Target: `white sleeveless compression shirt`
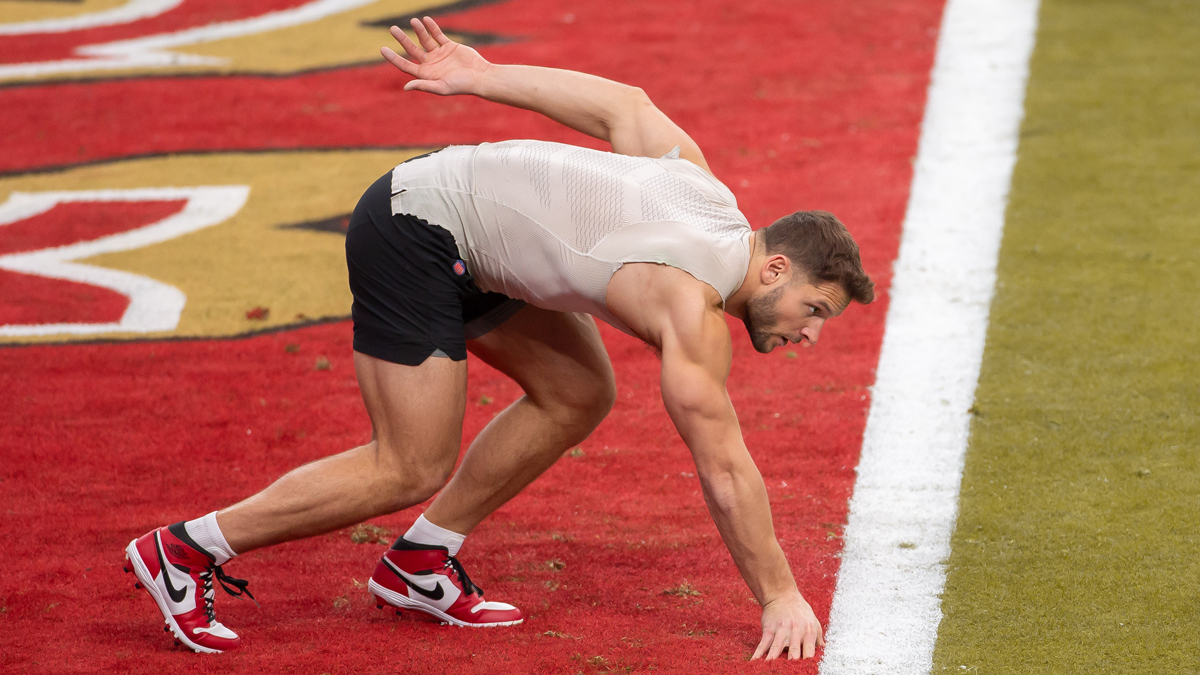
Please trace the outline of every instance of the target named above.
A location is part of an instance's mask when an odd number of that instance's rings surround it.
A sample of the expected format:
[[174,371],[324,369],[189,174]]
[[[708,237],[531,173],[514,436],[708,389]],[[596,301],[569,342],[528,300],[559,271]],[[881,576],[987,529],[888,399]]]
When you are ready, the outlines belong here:
[[589,313],[630,334],[630,330],[608,311],[605,300],[609,278],[626,262],[653,262],[680,268],[713,287],[725,301],[742,283],[748,268],[750,226],[729,189],[694,163],[678,158],[678,149],[663,158],[632,157],[551,142],[520,140],[474,146],[453,146],[397,166],[392,173],[392,214],[409,213],[451,231],[462,259],[481,290],[498,292],[550,310]]

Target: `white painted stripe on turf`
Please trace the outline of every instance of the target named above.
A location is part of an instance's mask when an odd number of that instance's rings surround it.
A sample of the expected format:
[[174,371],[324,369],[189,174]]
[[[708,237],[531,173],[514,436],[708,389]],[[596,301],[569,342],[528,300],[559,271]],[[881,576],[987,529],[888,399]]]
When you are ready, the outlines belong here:
[[59,18],[0,24],[0,35],[39,34],[67,32],[105,26],[124,24],[162,14],[180,5],[183,0],[130,0],[124,4],[107,10]]
[[822,675],[923,675],[929,673],[938,629],[950,538],[955,521],[969,421],[983,350],[1007,199],[1017,148],[1029,59],[1035,39],[1038,0],[949,0],[945,9],[898,259],[895,263],[888,316],[845,538],[841,567],[831,611]]
[[41,192],[34,193],[14,192],[0,206],[0,227],[47,212],[58,204],[74,202],[130,202],[188,200],[180,211],[156,222],[120,233],[59,247],[0,255],[0,269],[104,287],[130,297],[130,302],[119,321],[106,323],[0,324],[0,337],[100,334],[110,332],[155,332],[172,330],[177,327],[187,296],[174,286],[137,274],[73,262],[101,254],[135,249],[162,242],[223,222],[241,209],[249,195],[249,185],[213,186]]

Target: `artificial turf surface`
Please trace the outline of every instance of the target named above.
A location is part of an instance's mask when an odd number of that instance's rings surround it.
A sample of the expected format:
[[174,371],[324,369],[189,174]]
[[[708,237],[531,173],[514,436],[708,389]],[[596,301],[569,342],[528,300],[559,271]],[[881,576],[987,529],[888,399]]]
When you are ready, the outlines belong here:
[[[152,527],[199,515],[247,496],[295,465],[362,443],[370,436],[350,364],[350,325],[338,322],[234,340],[211,339],[230,321],[253,327],[246,315],[255,303],[274,310],[264,324],[314,311],[264,283],[245,284],[260,296],[218,301],[191,292],[175,341],[19,346],[0,348],[0,529],[8,563],[0,574],[0,670],[6,672],[679,672],[737,672],[757,643],[759,614],[705,512],[691,462],[658,402],[658,361],[638,342],[605,329],[621,392],[616,409],[590,440],[472,534],[461,557],[490,598],[522,605],[530,619],[511,631],[462,631],[376,611],[361,585],[384,548],[376,541],[354,543],[348,530],[251,553],[229,564],[230,574],[248,578],[263,607],[219,597],[218,616],[245,637],[245,649],[211,659],[174,649],[150,600],[120,571],[122,546]],[[730,385],[747,441],[768,482],[778,535],[819,618],[827,617],[845,515],[886,311],[886,289],[899,236],[942,3],[938,0],[827,2],[744,1],[579,3],[560,0],[514,0],[466,7],[442,22],[449,29],[512,37],[483,51],[495,60],[576,68],[640,85],[696,139],[755,227],[800,208],[831,209],[851,226],[884,299],[831,321],[816,349],[758,355],[735,324],[735,363]],[[280,76],[159,75],[0,86],[0,169],[11,189],[81,189],[72,177],[117,174],[129,182],[136,167],[163,167],[135,177],[145,186],[250,183],[252,201],[281,183],[219,170],[236,153],[254,152],[268,163],[301,160],[305,151],[373,147],[410,148],[524,137],[599,145],[532,114],[478,101],[401,92],[404,79],[372,55],[367,65]],[[282,236],[337,239],[338,235],[274,227],[347,212],[358,195],[348,194],[343,206],[240,227],[234,220],[146,251],[147,265],[190,247],[181,276],[207,273],[215,287],[228,283],[231,245],[260,231],[264,259],[277,260]],[[518,391],[507,379],[473,361],[465,435],[470,438]],[[0,62],[41,58],[61,50],[0,36]],[[176,12],[228,7],[298,5],[300,0],[235,3],[187,1]],[[307,258],[274,274],[293,289],[315,274]],[[373,521],[395,536],[417,516],[412,510]],[[815,673],[810,663],[752,666],[768,672]],[[109,39],[137,36],[142,27],[97,28]],[[5,309],[27,321],[44,319],[41,306]],[[125,268],[133,252],[87,263]],[[46,39],[46,44],[85,43],[87,35]],[[367,54],[390,39],[381,27]],[[167,15],[150,23],[186,25]]]
[[1043,0],[987,343],[977,398],[933,671],[992,673],[1192,673],[1200,669],[1200,535],[1200,499],[1200,301],[1194,292],[1200,280],[1200,115],[1194,75],[1200,71],[1200,3],[1173,1]]

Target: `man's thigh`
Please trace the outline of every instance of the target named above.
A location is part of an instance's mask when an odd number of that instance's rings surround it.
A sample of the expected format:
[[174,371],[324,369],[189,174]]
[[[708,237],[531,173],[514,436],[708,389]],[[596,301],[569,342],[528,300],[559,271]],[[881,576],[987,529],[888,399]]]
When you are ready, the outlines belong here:
[[467,362],[432,356],[417,366],[401,365],[356,352],[354,356],[356,372],[363,399],[372,423],[373,435],[379,448],[380,461],[399,464],[389,468],[405,468],[449,463],[451,468],[461,445],[462,423],[465,410]]
[[482,360],[514,379],[535,403],[545,406],[562,405],[577,409],[589,409],[605,404],[605,414],[615,395],[615,384],[611,364],[594,320],[586,314],[556,312],[527,305],[501,325],[482,336],[467,343],[468,349]]

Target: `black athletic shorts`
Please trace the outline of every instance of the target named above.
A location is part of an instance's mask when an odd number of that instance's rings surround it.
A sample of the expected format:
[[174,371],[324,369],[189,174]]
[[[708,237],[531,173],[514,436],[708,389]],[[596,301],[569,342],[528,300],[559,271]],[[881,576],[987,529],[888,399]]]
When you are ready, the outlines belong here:
[[478,338],[515,314],[526,303],[498,293],[485,293],[478,288],[460,257],[453,236],[445,229],[408,214],[391,215],[391,171],[365,190],[350,219],[346,240],[346,254],[353,305],[354,350],[389,362],[413,366],[421,364],[431,355],[445,357],[458,361],[466,358],[466,340]]

